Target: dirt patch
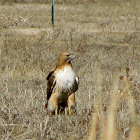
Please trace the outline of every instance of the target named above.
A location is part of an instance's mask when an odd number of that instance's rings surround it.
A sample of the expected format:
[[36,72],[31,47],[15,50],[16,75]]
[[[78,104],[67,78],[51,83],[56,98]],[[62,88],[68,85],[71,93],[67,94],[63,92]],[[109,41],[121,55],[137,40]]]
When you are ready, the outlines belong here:
[[39,35],[41,32],[46,31],[48,30],[46,29],[41,29],[33,28],[29,28],[21,29],[23,28],[19,29],[12,29],[10,30],[14,33],[18,33],[19,34],[31,36],[34,35]]

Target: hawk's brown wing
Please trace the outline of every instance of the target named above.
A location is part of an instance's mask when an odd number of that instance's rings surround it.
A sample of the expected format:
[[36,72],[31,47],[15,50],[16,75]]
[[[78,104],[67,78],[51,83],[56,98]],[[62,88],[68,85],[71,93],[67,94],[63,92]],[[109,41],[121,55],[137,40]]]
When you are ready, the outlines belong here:
[[74,92],[76,92],[78,89],[79,83],[79,79],[77,75],[76,78],[74,82],[73,91]]
[[51,71],[48,75],[46,79],[47,79],[48,83],[47,81],[47,99],[48,101],[50,97],[56,84],[54,73],[54,71]]

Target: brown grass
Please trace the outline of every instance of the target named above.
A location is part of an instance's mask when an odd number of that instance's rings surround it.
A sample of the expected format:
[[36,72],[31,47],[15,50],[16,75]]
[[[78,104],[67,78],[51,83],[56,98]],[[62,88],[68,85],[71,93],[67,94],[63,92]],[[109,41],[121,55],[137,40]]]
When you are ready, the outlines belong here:
[[[0,6],[0,28],[1,60],[0,95],[0,139],[45,139],[49,140],[56,139],[70,140],[85,139],[108,139],[109,135],[115,135],[116,139],[123,140],[139,139],[140,117],[140,86],[139,82],[140,76],[140,31],[140,13],[139,2],[135,4],[128,2],[106,2],[90,3],[86,2],[78,5],[61,3],[55,5],[55,26],[51,27],[51,6],[43,4],[42,5],[34,4],[16,4]],[[77,115],[67,116],[68,115],[56,116],[49,116],[44,108],[46,95],[46,77],[49,72],[54,69],[57,57],[62,51],[68,51],[73,53],[78,57],[73,62],[73,66],[77,74],[80,78],[80,84],[78,92],[76,93],[77,111]],[[127,80],[124,87],[124,79],[120,80],[126,76],[126,68],[130,69],[129,75],[133,80]],[[122,87],[124,88],[121,90],[126,92],[126,94],[121,94],[116,99],[116,91]],[[23,19],[28,19],[25,23]]]

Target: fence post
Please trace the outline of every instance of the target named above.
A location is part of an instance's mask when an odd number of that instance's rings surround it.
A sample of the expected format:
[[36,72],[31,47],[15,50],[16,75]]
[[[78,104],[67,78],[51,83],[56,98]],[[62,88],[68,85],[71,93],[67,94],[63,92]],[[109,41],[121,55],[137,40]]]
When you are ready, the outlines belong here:
[[54,0],[52,0],[52,25],[54,25]]

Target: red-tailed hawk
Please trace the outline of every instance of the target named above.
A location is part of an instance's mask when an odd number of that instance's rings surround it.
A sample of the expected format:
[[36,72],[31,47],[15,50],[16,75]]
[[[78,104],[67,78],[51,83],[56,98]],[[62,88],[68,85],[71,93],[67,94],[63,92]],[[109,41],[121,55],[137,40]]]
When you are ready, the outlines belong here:
[[75,56],[69,53],[63,53],[59,56],[58,61],[55,70],[50,72],[47,77],[47,102],[45,106],[46,106],[51,113],[55,113],[56,116],[61,109],[64,110],[66,106],[67,108],[68,106],[68,112],[70,116],[71,112],[71,108],[75,107],[75,92],[77,91],[79,82],[78,78],[72,68],[71,60],[74,58],[75,58]]

